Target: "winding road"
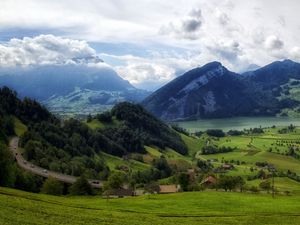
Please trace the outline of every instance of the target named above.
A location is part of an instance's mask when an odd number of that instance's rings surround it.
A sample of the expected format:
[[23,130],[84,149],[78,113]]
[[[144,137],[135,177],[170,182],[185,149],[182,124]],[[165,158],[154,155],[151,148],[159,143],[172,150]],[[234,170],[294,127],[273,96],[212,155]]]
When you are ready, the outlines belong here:
[[[34,165],[26,160],[24,158],[18,147],[19,142],[19,138],[17,137],[13,137],[10,142],[9,144],[9,148],[12,152],[19,166],[23,169],[28,171],[32,173],[46,178],[51,177],[52,177],[60,181],[65,183],[72,184],[76,181],[78,177],[67,175],[60,173],[52,171],[49,171],[45,169],[38,166]],[[98,180],[88,180],[92,187],[96,188],[100,188],[104,185]]]

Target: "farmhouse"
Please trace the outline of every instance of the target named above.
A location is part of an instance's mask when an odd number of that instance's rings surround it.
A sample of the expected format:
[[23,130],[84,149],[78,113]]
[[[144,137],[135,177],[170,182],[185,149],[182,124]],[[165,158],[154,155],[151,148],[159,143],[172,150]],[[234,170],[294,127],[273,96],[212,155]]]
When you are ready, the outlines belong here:
[[213,185],[217,183],[217,179],[216,178],[212,176],[210,176],[206,177],[206,178],[202,180],[201,185],[209,185],[207,186],[212,185]]
[[179,191],[180,189],[180,185],[159,185],[159,193],[164,194],[171,193],[175,193]]
[[212,162],[210,163],[214,162],[218,162],[218,159],[212,158],[213,159],[208,159],[207,162]]
[[223,163],[222,168],[226,170],[230,170],[234,169],[234,166],[230,164],[224,164]]

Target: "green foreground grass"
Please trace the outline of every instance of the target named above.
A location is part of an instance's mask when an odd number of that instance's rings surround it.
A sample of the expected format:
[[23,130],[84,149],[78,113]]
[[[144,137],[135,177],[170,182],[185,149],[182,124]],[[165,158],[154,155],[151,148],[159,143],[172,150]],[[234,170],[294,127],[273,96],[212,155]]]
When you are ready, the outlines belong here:
[[274,200],[268,194],[256,194],[213,192],[182,193],[167,195],[156,195],[105,200],[98,197],[58,197],[28,193],[11,189],[4,188],[0,188],[0,225],[6,225],[49,224],[53,225],[74,224],[87,224],[146,225],[161,224],[165,225],[172,224],[187,224],[191,225],[195,224],[208,225],[214,224],[231,225],[235,224],[248,225],[277,225],[300,224],[300,196],[276,196]]

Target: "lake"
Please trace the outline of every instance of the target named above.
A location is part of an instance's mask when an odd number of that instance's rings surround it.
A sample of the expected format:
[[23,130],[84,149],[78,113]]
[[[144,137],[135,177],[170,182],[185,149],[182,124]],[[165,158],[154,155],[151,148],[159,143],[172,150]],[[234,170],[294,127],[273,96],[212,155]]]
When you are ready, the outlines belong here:
[[234,118],[211,119],[207,119],[192,121],[185,121],[177,122],[175,123],[184,128],[190,132],[200,131],[204,131],[208,129],[221,129],[225,131],[232,130],[240,130],[252,128],[257,127],[270,127],[274,125],[277,126],[287,126],[291,124],[298,126],[300,126],[300,118],[277,117],[236,117]]

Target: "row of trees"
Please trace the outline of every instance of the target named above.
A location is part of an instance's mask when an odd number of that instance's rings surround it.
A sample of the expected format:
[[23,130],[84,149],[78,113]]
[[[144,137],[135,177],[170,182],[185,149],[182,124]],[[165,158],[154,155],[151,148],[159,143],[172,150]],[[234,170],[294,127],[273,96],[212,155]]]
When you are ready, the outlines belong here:
[[212,145],[207,145],[209,146],[203,146],[201,150],[203,155],[212,154],[225,153],[234,151],[236,148],[229,147],[223,146],[220,147]]

